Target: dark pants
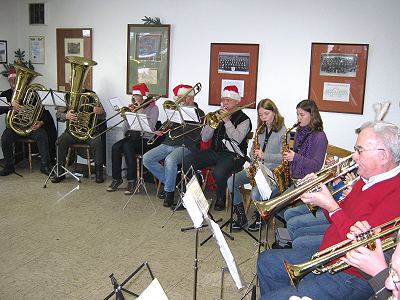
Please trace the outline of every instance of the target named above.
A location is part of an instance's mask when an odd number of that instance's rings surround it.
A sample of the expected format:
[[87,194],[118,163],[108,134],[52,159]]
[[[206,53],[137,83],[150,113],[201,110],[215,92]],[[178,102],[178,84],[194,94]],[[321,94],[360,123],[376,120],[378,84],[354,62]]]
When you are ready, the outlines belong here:
[[85,140],[87,141],[82,141],[75,137],[70,134],[70,133],[66,131],[57,139],[58,147],[58,164],[65,166],[66,158],[69,146],[79,143],[85,143],[90,145],[91,150],[95,164],[96,165],[103,166],[103,146],[101,138],[91,139]]
[[117,142],[112,146],[112,175],[113,179],[121,179],[122,177],[121,172],[122,174],[121,164],[122,166],[122,154],[124,154],[125,159],[127,167],[127,180],[131,180],[136,179],[137,162],[136,157],[137,154],[142,154],[142,142],[143,144],[143,154],[154,147],[151,145],[147,145],[147,139],[135,138],[128,136]]
[[228,152],[216,152],[211,149],[205,150],[193,153],[186,157],[184,163],[184,168],[185,174],[192,165],[195,170],[200,170],[207,167],[214,166],[213,176],[215,180],[217,187],[216,193],[217,201],[225,199],[225,195],[227,186],[227,180],[233,172],[243,166],[244,162],[243,158],[236,159],[236,155],[232,153]]
[[6,167],[13,167],[13,146],[16,140],[23,138],[27,138],[32,139],[36,141],[41,158],[42,165],[47,165],[49,162],[49,150],[48,137],[46,131],[42,128],[32,131],[32,133],[26,136],[22,136],[16,133],[10,128],[6,128],[3,133],[1,139],[1,145],[4,157]]

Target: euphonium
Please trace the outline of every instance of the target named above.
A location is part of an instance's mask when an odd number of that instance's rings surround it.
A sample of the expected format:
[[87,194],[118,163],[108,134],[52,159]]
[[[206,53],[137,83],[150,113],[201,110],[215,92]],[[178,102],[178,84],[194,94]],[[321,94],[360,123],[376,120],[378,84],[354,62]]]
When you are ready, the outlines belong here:
[[[292,285],[296,287],[304,276],[311,272],[318,275],[319,274],[327,272],[334,274],[349,267],[347,264],[340,260],[332,262],[341,257],[344,257],[348,252],[361,246],[365,246],[372,250],[375,250],[375,240],[390,235],[395,232],[400,230],[400,217],[392,220],[372,229],[368,233],[364,233],[361,237],[357,237],[357,241],[353,242],[349,239],[341,242],[316,253],[312,256],[310,261],[300,264],[290,264],[284,261],[284,265],[290,279]],[[382,247],[384,251],[396,247],[397,243],[393,237],[387,237],[382,242]],[[383,230],[378,233],[374,233],[378,227]],[[333,262],[332,264],[327,264]]]
[[94,108],[100,105],[100,101],[97,95],[93,92],[83,92],[83,87],[87,74],[91,67],[97,65],[97,62],[83,57],[73,56],[67,56],[66,60],[71,63],[71,81],[70,100],[68,109],[73,111],[77,116],[77,121],[67,120],[67,128],[71,135],[83,141],[89,138],[95,127],[97,116],[94,112]]
[[[256,173],[258,169],[258,166],[260,162],[258,158],[254,157],[252,162],[251,163],[251,164],[246,170],[247,175],[249,179],[251,186],[254,187],[256,186],[255,177]],[[253,142],[253,152],[260,149],[260,145],[259,141],[258,136],[263,129],[264,128],[266,128],[266,124],[264,122],[256,129],[255,136]]]
[[29,135],[32,131],[32,126],[40,117],[43,111],[43,107],[39,95],[35,92],[38,90],[44,90],[45,86],[38,84],[29,84],[35,77],[43,75],[28,68],[16,65],[14,65],[16,72],[16,86],[12,96],[12,102],[15,102],[21,105],[21,109],[19,112],[12,110],[7,113],[6,121],[6,125],[18,134],[24,136]]
[[[283,193],[289,186],[290,182],[290,169],[289,162],[286,160],[282,159],[282,163],[272,171],[275,176],[276,180],[279,191],[279,193]],[[282,144],[282,152],[289,152],[290,148],[288,142],[288,134],[296,127],[300,124],[299,122],[295,124],[291,127],[292,128],[287,129],[281,140]]]

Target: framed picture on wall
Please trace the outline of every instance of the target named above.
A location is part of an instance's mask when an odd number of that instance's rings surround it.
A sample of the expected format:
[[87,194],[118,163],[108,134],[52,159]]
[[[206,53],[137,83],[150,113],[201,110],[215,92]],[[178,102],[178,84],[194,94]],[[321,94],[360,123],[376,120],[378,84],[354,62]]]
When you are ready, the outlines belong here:
[[[210,67],[209,90],[209,104],[220,106],[221,100],[221,93],[224,88],[229,85],[236,85],[242,98],[240,105],[248,104],[256,100],[258,66],[259,44],[239,44],[217,43],[212,43],[210,50]],[[255,104],[249,107],[251,108],[255,108]]]
[[43,36],[30,36],[29,39],[29,58],[33,64],[44,64],[45,62],[45,37]]
[[128,24],[127,37],[127,76],[126,93],[131,94],[133,85],[144,82],[149,87],[149,94],[160,95],[168,98],[169,74],[170,36],[170,25],[154,25],[132,24]]
[[[92,59],[92,28],[56,28],[57,60],[57,82],[58,90],[65,91],[70,91],[71,68],[70,64],[65,59],[66,56],[78,56]],[[92,90],[93,68],[90,68],[84,84],[84,88]]]
[[7,53],[7,41],[3,40],[0,40],[0,63],[8,64]]
[[319,110],[323,111],[359,114],[363,113],[365,87],[367,68],[368,52],[369,44],[348,44],[326,43],[312,43],[311,50],[310,76],[309,83],[309,93],[308,97],[317,103]]

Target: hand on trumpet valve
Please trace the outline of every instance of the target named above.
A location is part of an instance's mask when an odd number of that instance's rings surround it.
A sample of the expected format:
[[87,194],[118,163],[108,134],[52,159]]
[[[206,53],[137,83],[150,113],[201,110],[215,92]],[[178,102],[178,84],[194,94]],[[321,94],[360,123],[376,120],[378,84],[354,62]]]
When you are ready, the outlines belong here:
[[73,111],[75,110],[69,110],[66,114],[66,119],[72,121],[76,121],[77,119],[77,114]]
[[[303,202],[307,204],[308,203],[322,208],[330,212],[334,211],[337,208],[339,208],[339,206],[332,196],[331,193],[325,185],[321,183],[313,189],[307,192],[303,193],[300,197],[300,198]],[[318,190],[320,191],[312,191],[316,188],[320,189]]]

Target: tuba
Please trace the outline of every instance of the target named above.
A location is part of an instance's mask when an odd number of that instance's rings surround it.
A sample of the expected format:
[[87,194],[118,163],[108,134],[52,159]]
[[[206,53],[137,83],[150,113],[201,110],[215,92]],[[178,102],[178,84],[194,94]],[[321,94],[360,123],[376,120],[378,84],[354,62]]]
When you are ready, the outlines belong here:
[[[254,158],[250,165],[246,170],[247,175],[249,179],[251,186],[254,187],[256,186],[255,177],[260,162],[258,158]],[[260,149],[260,145],[259,141],[258,136],[265,126],[266,129],[266,126],[264,122],[256,129],[255,136],[253,142],[253,151],[258,150]]]
[[28,68],[17,65],[13,65],[16,70],[16,86],[12,96],[11,102],[15,102],[21,105],[21,109],[19,112],[12,110],[7,113],[6,122],[7,127],[12,129],[16,133],[23,136],[29,135],[32,131],[32,127],[39,119],[43,111],[43,107],[39,96],[36,91],[39,90],[45,90],[45,86],[38,84],[29,84],[36,76],[42,76],[41,74]]
[[68,110],[72,110],[77,116],[77,121],[67,120],[67,128],[71,135],[82,141],[87,140],[95,128],[97,116],[94,112],[94,108],[100,105],[100,100],[94,92],[83,92],[83,87],[87,74],[91,67],[97,65],[97,62],[83,57],[73,56],[67,56],[66,59],[71,65],[71,79],[70,100]]
[[[272,171],[276,179],[277,184],[279,191],[279,193],[282,193],[289,187],[290,183],[290,169],[289,162],[283,159],[282,158],[282,163]],[[291,131],[300,124],[299,122],[295,124],[291,127],[292,128],[287,129],[285,133],[282,137],[282,152],[289,152],[290,148],[288,142],[288,135],[290,131]]]

